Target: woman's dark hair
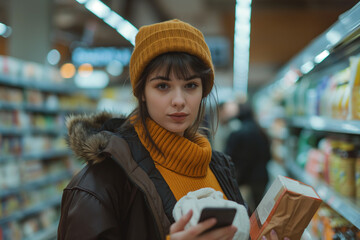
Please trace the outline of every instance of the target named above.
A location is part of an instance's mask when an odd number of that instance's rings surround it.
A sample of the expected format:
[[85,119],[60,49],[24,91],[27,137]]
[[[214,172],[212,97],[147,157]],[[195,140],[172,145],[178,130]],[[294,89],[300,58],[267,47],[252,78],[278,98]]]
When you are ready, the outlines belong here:
[[[150,116],[147,110],[146,103],[141,99],[144,95],[146,82],[148,75],[160,68],[166,66],[166,77],[173,73],[180,79],[185,79],[189,77],[194,73],[198,75],[201,79],[204,93],[206,89],[211,87],[210,84],[212,72],[211,68],[206,65],[198,58],[189,54],[181,52],[170,52],[158,56],[149,63],[144,70],[138,82],[134,87],[133,92],[137,93],[136,97],[138,101],[138,106],[130,115],[130,117],[135,116],[135,122],[140,122],[145,128],[146,134],[152,144],[159,150],[150,136],[149,131],[146,125],[146,119]],[[184,137],[191,139],[196,133],[200,129],[207,131],[209,130],[200,126],[204,123],[204,119],[206,107],[206,102],[208,101],[208,97],[213,97],[216,104],[215,96],[211,93],[207,96],[203,96],[201,101],[198,115],[193,125],[188,128],[184,133]],[[211,119],[210,124],[205,124],[210,127],[212,135],[217,125],[217,118],[218,108],[214,109],[210,101],[209,102],[210,106],[209,110]],[[217,107],[217,104],[213,105]]]

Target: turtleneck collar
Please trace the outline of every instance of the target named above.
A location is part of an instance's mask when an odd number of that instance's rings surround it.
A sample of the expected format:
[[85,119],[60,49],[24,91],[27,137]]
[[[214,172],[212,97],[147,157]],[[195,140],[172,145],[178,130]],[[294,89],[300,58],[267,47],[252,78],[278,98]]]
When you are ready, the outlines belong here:
[[167,169],[175,172],[179,174],[191,177],[202,177],[206,176],[211,158],[211,146],[208,140],[200,134],[196,134],[193,139],[190,140],[184,137],[178,135],[165,129],[149,118],[146,121],[146,125],[153,140],[160,150],[160,152],[153,146],[147,137],[145,129],[142,124],[138,122],[133,124],[136,131],[142,144],[149,152],[155,163]]

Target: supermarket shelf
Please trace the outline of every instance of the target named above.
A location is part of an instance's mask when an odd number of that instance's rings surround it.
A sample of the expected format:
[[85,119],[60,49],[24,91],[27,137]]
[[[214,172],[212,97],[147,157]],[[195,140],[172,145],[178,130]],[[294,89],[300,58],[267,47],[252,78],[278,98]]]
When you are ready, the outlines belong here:
[[356,121],[340,120],[326,118],[322,117],[313,116],[311,117],[292,117],[287,119],[287,122],[289,126],[294,127],[298,127],[303,128],[320,131],[334,132],[339,133],[356,134],[360,134],[360,121]]
[[274,160],[272,160],[267,163],[267,172],[268,170],[270,180],[269,183],[276,179],[277,175],[286,176],[288,175],[284,166]]
[[13,195],[19,193],[20,189],[19,187],[15,187],[17,188],[5,189],[1,189],[0,194],[0,199],[10,195]]
[[44,106],[39,106],[37,105],[24,103],[23,105],[22,103],[21,109],[23,109],[27,111],[34,112],[42,113],[47,114],[56,114],[60,112],[58,108],[51,108]]
[[44,186],[59,182],[63,180],[69,179],[72,175],[72,173],[71,172],[67,170],[56,174],[46,176],[40,179],[32,181],[24,185],[23,186],[23,190],[28,191],[30,191],[41,187]]
[[48,185],[59,182],[63,180],[69,179],[72,175],[71,171],[67,170],[69,171],[64,171],[60,173],[49,175],[38,180],[32,181],[21,186],[8,189],[1,189],[0,194],[0,199],[10,195],[13,195],[18,193],[21,191],[30,191],[40,187]]
[[23,109],[27,111],[36,112],[47,114],[53,114],[64,113],[62,114],[75,113],[92,112],[96,111],[95,109],[87,108],[65,109],[67,108],[51,108],[44,106],[39,106],[31,104],[25,104],[25,103],[20,107]]
[[15,161],[18,157],[19,156],[9,155],[5,156],[7,155],[3,156],[0,156],[0,163],[10,161]]
[[337,193],[330,187],[322,181],[314,178],[303,171],[296,163],[292,161],[288,161],[286,164],[286,168],[295,176],[295,178],[309,185],[313,186],[323,201],[327,204],[333,209],[345,218],[355,226],[360,229],[360,206],[357,206],[351,199],[344,197]]
[[61,84],[53,83],[46,81],[37,82],[34,80],[25,81],[24,79],[13,77],[2,75],[0,75],[0,84],[16,87],[27,88],[34,89],[47,92],[58,93],[69,94],[74,92],[78,90],[77,89],[76,87],[70,84]]
[[309,227],[309,225],[304,231],[303,236],[302,234],[301,240],[321,240],[316,236],[314,235]]
[[60,205],[61,199],[61,195],[60,195],[34,205],[31,207],[24,209],[26,210],[21,210],[14,213],[9,216],[5,217],[0,219],[0,225],[13,221],[16,221],[31,215],[37,214],[46,209]]
[[61,129],[60,130],[58,126],[55,126],[51,128],[50,127],[44,128],[36,128],[38,127],[29,128],[28,130],[24,130],[24,133],[28,133],[30,132],[32,134],[42,134],[47,135],[45,134],[54,135],[63,135],[67,132],[65,128]]
[[63,135],[66,133],[66,129],[65,128],[61,130],[57,129],[56,127],[50,128],[35,128],[37,127],[28,128],[8,127],[0,127],[0,134],[5,135],[13,135],[20,136],[28,134],[42,134],[59,135]]
[[0,109],[9,110],[24,110],[29,112],[33,112],[47,114],[56,114],[63,113],[61,114],[78,113],[92,113],[96,111],[96,109],[90,108],[83,108],[85,107],[77,108],[52,108],[44,106],[40,106],[32,104],[24,103],[12,103],[8,102],[0,101]]
[[70,109],[63,109],[59,110],[61,111],[68,114],[80,114],[87,113],[89,114],[97,112],[97,109],[89,108],[77,108],[73,109],[69,108]]
[[44,159],[55,158],[64,156],[68,156],[72,154],[72,151],[71,151],[67,149],[61,149],[57,150],[51,150],[40,153],[34,153],[24,154],[21,156],[20,157],[21,159],[27,161],[35,159]]
[[14,161],[15,159],[19,159],[27,161],[35,159],[44,159],[55,158],[64,156],[68,156],[72,154],[72,151],[71,151],[67,149],[61,149],[57,150],[51,150],[43,152],[37,153],[30,153],[19,155],[0,156],[0,164],[1,162]]
[[19,103],[15,103],[0,101],[0,109],[11,110],[16,110],[21,108],[22,106],[23,105]]
[[36,233],[33,235],[24,239],[25,240],[45,240],[56,239],[58,226],[59,222],[57,222],[55,223],[49,227]]
[[21,129],[16,127],[10,127],[0,126],[0,134],[5,135],[14,135],[18,136],[19,135],[23,135],[24,133],[25,132]]

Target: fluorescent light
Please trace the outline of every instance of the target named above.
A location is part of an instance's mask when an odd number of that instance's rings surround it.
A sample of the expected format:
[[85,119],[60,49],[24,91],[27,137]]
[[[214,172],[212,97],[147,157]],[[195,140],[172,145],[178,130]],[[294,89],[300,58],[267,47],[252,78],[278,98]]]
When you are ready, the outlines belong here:
[[329,42],[333,44],[336,44],[341,38],[341,34],[335,30],[330,30],[330,31],[326,33],[326,37]]
[[139,30],[128,21],[123,18],[115,12],[111,10],[108,6],[99,0],[75,0],[81,4],[85,4],[85,6],[88,10],[101,19],[107,24],[113,28],[133,45],[135,45],[135,37],[138,31]]
[[12,28],[2,23],[0,23],[0,36],[4,37],[5,38],[9,37],[10,36],[12,32]]
[[111,12],[104,20],[105,24],[106,23],[113,28],[115,28],[116,29],[119,24],[123,21],[125,20],[122,17],[116,13],[112,11]]
[[323,61],[328,55],[329,57],[330,52],[327,50],[325,50],[323,51],[314,58],[314,62],[318,64],[319,63]]
[[117,30],[120,34],[134,45],[135,45],[135,37],[138,31],[138,29],[134,27],[131,23],[127,21],[123,21],[119,26],[117,29]]
[[309,121],[310,125],[313,129],[319,130],[323,130],[326,125],[325,120],[319,117],[317,117],[313,116],[315,117],[311,117]]
[[76,0],[78,3],[83,4],[87,2],[89,0]]
[[309,61],[307,62],[300,67],[301,72],[304,74],[306,74],[311,71],[314,67],[314,65],[312,61]]
[[85,5],[86,8],[101,19],[103,19],[108,16],[111,11],[111,9],[106,5],[102,2],[98,0],[89,0]]
[[6,32],[7,28],[7,26],[5,24],[1,23],[0,24],[0,35],[2,35]]
[[236,95],[244,96],[246,99],[247,95],[248,82],[249,62],[250,40],[250,30],[251,8],[251,0],[237,0],[235,10],[235,22],[234,45],[234,49],[233,82],[233,90]]

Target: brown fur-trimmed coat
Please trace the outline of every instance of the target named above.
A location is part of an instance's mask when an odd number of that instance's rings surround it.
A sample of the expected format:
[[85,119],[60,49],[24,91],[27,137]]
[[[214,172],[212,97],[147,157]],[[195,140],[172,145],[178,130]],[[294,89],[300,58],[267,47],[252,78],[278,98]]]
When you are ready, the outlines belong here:
[[[165,239],[171,224],[174,220],[172,216],[172,211],[176,201],[169,187],[156,168],[148,152],[141,144],[133,128],[121,128],[125,119],[115,118],[109,113],[104,112],[96,115],[70,117],[67,121],[68,133],[68,143],[76,156],[86,161],[86,166],[75,176],[64,190],[61,206],[61,217],[58,229],[58,240],[89,239]],[[234,176],[234,170],[228,159],[222,154],[213,151],[210,167],[228,199],[244,204],[243,200],[237,186]]]

